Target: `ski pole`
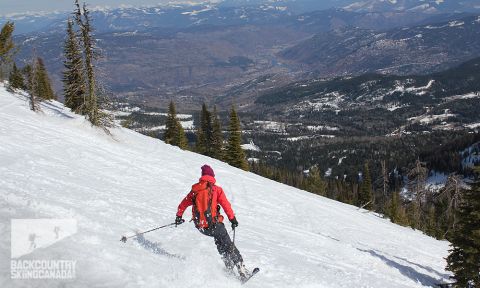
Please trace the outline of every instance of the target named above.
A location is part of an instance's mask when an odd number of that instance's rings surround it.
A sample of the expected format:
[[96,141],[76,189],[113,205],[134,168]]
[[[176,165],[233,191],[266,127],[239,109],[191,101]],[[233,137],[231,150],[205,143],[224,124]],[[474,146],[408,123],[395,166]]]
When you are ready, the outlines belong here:
[[234,245],[235,239],[235,228],[233,228],[233,233],[232,242],[231,251],[233,254],[235,247],[235,243]]
[[148,233],[156,230],[164,228],[175,225],[179,225],[176,223],[173,223],[169,224],[162,226],[146,231],[139,233],[136,234],[128,237],[124,236],[121,236],[123,237],[119,240],[121,241],[125,243],[126,243],[127,239],[131,238]]

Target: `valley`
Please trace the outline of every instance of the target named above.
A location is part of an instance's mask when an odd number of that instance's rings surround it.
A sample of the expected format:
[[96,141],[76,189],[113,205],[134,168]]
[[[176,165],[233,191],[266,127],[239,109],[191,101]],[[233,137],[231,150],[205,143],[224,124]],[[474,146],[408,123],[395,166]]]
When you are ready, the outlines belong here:
[[[429,73],[444,70],[476,57],[479,48],[478,17],[463,13],[432,14],[404,11],[359,12],[336,8],[297,14],[278,3],[274,7],[263,4],[242,6],[214,5],[205,5],[107,9],[97,9],[92,12],[98,46],[99,61],[97,67],[103,87],[113,98],[125,100],[133,104],[147,104],[152,107],[165,108],[171,98],[179,101],[182,109],[194,109],[203,102],[226,109],[234,102],[241,106],[251,105],[263,92],[305,79],[327,78],[368,73],[397,74]],[[66,14],[59,13],[40,16],[12,16],[24,33],[19,34],[16,41],[20,42],[19,67],[30,61],[33,47],[45,61],[57,93],[61,97],[62,46],[57,44],[64,42]],[[34,31],[28,29],[28,20],[40,22]],[[0,17],[0,24],[6,20]]]

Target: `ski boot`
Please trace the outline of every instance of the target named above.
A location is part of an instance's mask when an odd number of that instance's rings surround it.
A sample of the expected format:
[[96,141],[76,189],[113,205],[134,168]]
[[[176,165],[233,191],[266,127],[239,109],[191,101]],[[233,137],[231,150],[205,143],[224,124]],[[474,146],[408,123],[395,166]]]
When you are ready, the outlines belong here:
[[238,262],[236,265],[240,280],[243,282],[247,280],[250,276],[250,273],[246,268],[243,263],[244,262]]

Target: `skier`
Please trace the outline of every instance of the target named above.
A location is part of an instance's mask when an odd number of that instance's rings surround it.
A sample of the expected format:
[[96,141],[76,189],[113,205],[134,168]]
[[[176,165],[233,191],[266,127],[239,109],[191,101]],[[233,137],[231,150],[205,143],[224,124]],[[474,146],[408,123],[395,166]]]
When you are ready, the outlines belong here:
[[226,197],[223,190],[220,186],[215,185],[216,181],[213,169],[208,164],[201,167],[202,175],[198,183],[194,184],[191,190],[185,198],[179,204],[175,222],[178,225],[184,222],[182,216],[187,207],[192,206],[192,218],[197,229],[203,234],[214,238],[217,249],[221,256],[228,270],[231,271],[236,266],[241,279],[247,279],[249,273],[246,269],[243,263],[243,259],[239,251],[232,242],[223,223],[224,218],[220,213],[220,206],[222,207],[231,223],[232,229],[234,229],[238,226],[238,222],[229,202]]

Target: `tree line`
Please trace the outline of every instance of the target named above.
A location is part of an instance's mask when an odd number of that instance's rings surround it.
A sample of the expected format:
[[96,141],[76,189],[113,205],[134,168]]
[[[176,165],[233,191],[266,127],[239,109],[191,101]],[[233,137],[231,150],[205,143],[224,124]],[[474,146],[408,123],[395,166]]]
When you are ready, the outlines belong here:
[[45,100],[56,100],[57,98],[53,90],[50,79],[46,67],[42,58],[37,56],[35,50],[32,53],[32,60],[23,67],[19,68],[18,67],[15,61],[15,56],[19,49],[15,44],[13,40],[13,35],[15,28],[14,22],[6,22],[3,26],[0,32],[0,80],[8,79],[7,89],[11,91],[20,90],[28,91],[30,102],[30,108],[35,111],[39,109],[39,102]]
[[395,171],[390,172],[382,160],[382,174],[378,183],[373,183],[369,167],[371,163],[365,162],[363,170],[355,180],[322,177],[318,168],[314,166],[310,169],[301,173],[293,172],[287,168],[280,168],[268,165],[263,162],[252,163],[252,171],[267,178],[345,203],[355,205],[382,214],[394,223],[422,231],[426,234],[439,239],[446,239],[451,242],[450,254],[447,259],[447,269],[453,272],[454,287],[469,288],[480,287],[480,165],[471,171],[473,176],[467,188],[464,182],[464,178],[454,173],[449,175],[444,187],[436,191],[429,190],[426,182],[428,171],[426,163],[417,160],[407,174],[408,181],[407,192],[403,188],[404,177]]
[[245,153],[241,146],[242,142],[242,131],[240,119],[233,105],[231,109],[229,117],[229,124],[227,129],[228,139],[224,140],[222,125],[215,105],[212,112],[209,111],[207,105],[204,103],[201,110],[196,132],[196,139],[194,145],[190,146],[187,139],[185,132],[177,116],[174,102],[172,100],[169,105],[164,135],[163,136],[165,143],[180,147],[185,150],[191,150],[197,153],[223,161],[235,167],[248,171],[249,167]]

